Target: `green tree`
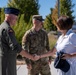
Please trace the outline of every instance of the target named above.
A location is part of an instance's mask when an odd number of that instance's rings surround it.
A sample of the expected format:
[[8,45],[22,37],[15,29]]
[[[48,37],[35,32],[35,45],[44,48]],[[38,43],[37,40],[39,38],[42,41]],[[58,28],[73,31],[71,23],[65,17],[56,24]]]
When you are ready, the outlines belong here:
[[22,14],[19,18],[19,19],[16,24],[17,25],[13,26],[13,28],[15,32],[17,40],[21,43],[22,37],[23,35],[21,34],[25,34],[23,32],[26,28],[26,23],[24,21],[24,14]]
[[16,25],[12,27],[14,29],[16,36],[16,37],[20,44],[21,44],[22,38],[25,32],[32,27],[32,21],[31,17],[28,24],[24,22],[24,14],[23,14],[21,15],[20,15],[19,19],[16,24]]
[[[56,30],[56,28],[52,22],[52,18],[50,13],[49,15],[47,15],[45,20],[44,23],[44,27],[47,31],[51,31],[54,30],[52,31]],[[50,10],[52,13],[52,8]]]
[[75,17],[71,14],[75,11],[71,9],[73,8],[75,4],[72,4],[72,0],[60,0],[60,14],[62,15],[66,15],[72,17],[74,20]]
[[14,7],[20,9],[20,14],[24,14],[24,19],[26,23],[28,23],[30,19],[30,15],[31,16],[35,14],[38,14],[39,6],[38,2],[39,4],[38,0],[8,0],[8,6],[10,7]]
[[1,13],[0,18],[0,22],[1,24],[4,20],[5,16],[4,12],[4,8],[1,8],[1,10],[0,15]]
[[[60,15],[66,15],[72,17],[74,20],[74,16],[71,14],[75,11],[71,9],[73,8],[75,4],[72,4],[72,0],[60,0]],[[57,1],[54,9],[53,7],[52,20],[53,24],[56,25],[56,22],[58,18],[58,3]]]

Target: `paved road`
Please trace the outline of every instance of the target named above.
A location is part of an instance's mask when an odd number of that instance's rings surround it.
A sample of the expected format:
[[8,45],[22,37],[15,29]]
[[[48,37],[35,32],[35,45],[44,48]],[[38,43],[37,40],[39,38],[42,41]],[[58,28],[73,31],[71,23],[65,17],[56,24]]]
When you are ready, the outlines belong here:
[[[17,65],[17,75],[28,75],[28,71],[26,67],[28,66],[25,65]],[[56,69],[54,68],[53,63],[55,62],[52,62],[50,66],[51,70],[50,70],[52,74],[53,75],[57,75]]]

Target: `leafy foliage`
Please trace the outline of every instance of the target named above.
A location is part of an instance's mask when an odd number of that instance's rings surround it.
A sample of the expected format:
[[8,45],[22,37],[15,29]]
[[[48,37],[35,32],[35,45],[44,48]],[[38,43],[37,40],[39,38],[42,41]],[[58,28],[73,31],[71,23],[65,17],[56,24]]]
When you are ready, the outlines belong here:
[[75,4],[72,4],[72,0],[60,0],[60,8],[61,12],[60,10],[61,15],[66,15],[72,17],[74,20],[74,16],[72,16],[72,13],[75,11],[71,9],[73,8]]
[[57,36],[51,33],[48,33],[48,36],[50,48],[51,50],[55,45],[56,43],[58,38],[56,37]]
[[28,23],[30,18],[30,16],[35,15],[33,14],[38,14],[39,7],[38,0],[7,0],[9,1],[8,4],[9,7],[14,7],[20,9],[20,14],[24,14],[24,19],[26,23]]
[[[72,17],[74,20],[74,16],[72,14],[74,11],[71,9],[73,8],[75,4],[72,4],[72,0],[60,0],[60,12],[59,10],[61,16],[62,15],[66,15]],[[52,21],[55,26],[56,24],[56,22],[58,18],[58,2],[56,2],[56,5],[54,9],[53,7],[52,17]]]
[[4,8],[0,8],[0,25],[4,20],[4,16],[5,18],[4,12]]
[[[52,18],[50,13],[49,15],[47,15],[45,20],[44,23],[44,28],[48,31],[53,31],[51,30],[55,31],[56,29],[56,28],[52,22]],[[52,12],[52,7],[51,10]]]
[[56,3],[55,8],[52,9],[52,15],[51,13],[52,20],[52,22],[55,26],[56,24],[56,22],[58,18],[58,3]]
[[31,18],[28,24],[24,22],[24,14],[22,14],[17,23],[16,26],[13,26],[14,32],[15,30],[16,37],[20,44],[21,44],[22,38],[25,32],[32,27],[32,23]]

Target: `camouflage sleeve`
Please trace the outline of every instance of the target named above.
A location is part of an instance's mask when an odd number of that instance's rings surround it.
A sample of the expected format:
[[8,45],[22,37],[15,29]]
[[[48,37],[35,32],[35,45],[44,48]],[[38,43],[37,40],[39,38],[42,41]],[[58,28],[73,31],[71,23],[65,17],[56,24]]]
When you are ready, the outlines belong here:
[[[26,32],[23,37],[22,40],[22,48],[28,52],[29,52],[29,34]],[[26,64],[30,64],[31,63],[30,59],[26,58],[25,57]]]
[[[46,43],[46,47],[47,51],[50,51],[49,40],[47,33],[46,36],[46,41],[45,39]],[[51,60],[51,58],[53,57],[49,56],[49,60]]]
[[47,51],[50,51],[49,42],[48,36],[47,33],[45,38],[46,46]]
[[29,52],[29,36],[26,32],[22,38],[22,48],[28,52]]

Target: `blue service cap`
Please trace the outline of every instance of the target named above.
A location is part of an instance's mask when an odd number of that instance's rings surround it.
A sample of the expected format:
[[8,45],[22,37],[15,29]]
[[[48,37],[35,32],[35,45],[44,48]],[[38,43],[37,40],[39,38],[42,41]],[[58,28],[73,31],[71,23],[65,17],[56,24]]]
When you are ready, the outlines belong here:
[[4,10],[5,15],[6,14],[13,14],[17,16],[18,16],[19,12],[20,12],[19,9],[14,8],[10,7],[6,8]]

